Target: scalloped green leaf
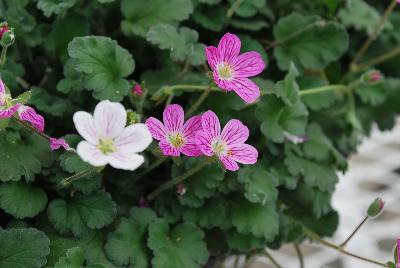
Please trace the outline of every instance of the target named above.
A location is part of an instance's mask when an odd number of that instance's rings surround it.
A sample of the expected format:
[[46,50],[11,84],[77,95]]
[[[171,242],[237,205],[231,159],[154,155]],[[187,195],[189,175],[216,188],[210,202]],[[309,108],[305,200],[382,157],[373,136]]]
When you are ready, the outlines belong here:
[[38,0],[37,4],[37,8],[43,11],[43,12],[46,17],[50,17],[53,13],[54,14],[58,15],[66,11],[70,8],[74,6],[77,1],[78,0]]

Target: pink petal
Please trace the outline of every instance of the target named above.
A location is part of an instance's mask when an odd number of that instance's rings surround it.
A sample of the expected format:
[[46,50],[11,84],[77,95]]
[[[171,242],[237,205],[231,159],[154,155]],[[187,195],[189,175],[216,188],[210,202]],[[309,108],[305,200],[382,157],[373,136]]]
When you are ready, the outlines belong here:
[[198,145],[196,144],[196,140],[194,139],[191,140],[186,142],[186,144],[182,147],[180,148],[180,152],[187,156],[194,157],[195,157],[199,156],[203,154]]
[[200,149],[202,153],[208,156],[210,156],[214,155],[214,153],[212,149],[212,139],[209,134],[203,131],[200,131],[196,133],[196,143],[198,147],[198,149]]
[[2,110],[0,110],[0,119],[3,119],[10,118],[16,113],[19,108],[20,108],[21,104],[17,104],[9,108]]
[[183,135],[187,138],[194,138],[197,131],[201,130],[202,128],[201,122],[202,118],[202,116],[198,115],[196,116],[194,116],[187,120],[183,127],[183,132],[182,130]]
[[120,169],[127,170],[131,170],[131,171],[135,170],[141,165],[144,163],[144,157],[141,155],[135,153],[131,153],[119,151],[108,155],[108,160],[110,165],[115,168]]
[[240,55],[236,58],[234,60],[232,63],[233,67],[235,71],[235,77],[248,77],[255,76],[259,74],[264,70],[266,66],[264,61],[259,53],[254,51],[250,51],[252,52],[247,52]]
[[231,159],[240,163],[245,164],[255,164],[257,161],[258,155],[258,151],[253,146],[246,144],[236,144],[238,145],[234,145],[229,148],[231,153],[232,153]]
[[78,132],[83,138],[93,144],[97,144],[100,137],[99,136],[97,132],[97,130],[93,117],[89,113],[81,111],[75,113],[73,117],[73,121]]
[[36,112],[33,108],[29,107],[30,106],[21,105],[18,110],[18,112],[20,120],[30,123],[37,131],[42,132],[44,131],[45,124],[44,119],[42,116],[37,113]]
[[70,147],[66,141],[64,140],[66,139],[59,138],[61,139],[54,138],[50,138],[50,146],[51,150],[56,150],[61,148],[62,147],[66,150],[70,149]]
[[165,156],[179,156],[180,154],[180,153],[179,149],[173,147],[165,140],[163,140],[159,142],[159,146],[162,151],[164,155]]
[[104,100],[97,104],[93,116],[96,127],[100,138],[115,138],[123,131],[126,124],[127,118],[127,114],[125,108],[119,103],[113,102],[107,101],[109,100]]
[[232,159],[230,157],[221,155],[219,157],[220,160],[223,164],[227,170],[233,171],[237,171],[239,168],[238,164]]
[[221,128],[219,120],[215,113],[213,111],[209,110],[202,115],[201,121],[202,127],[204,132],[208,134],[210,138],[210,141],[217,137],[219,137],[221,130]]
[[125,128],[122,132],[115,140],[115,146],[117,146],[119,152],[120,151],[134,153],[141,152],[145,150],[152,142],[152,138],[150,132],[145,124],[137,123],[139,124],[134,124],[129,126]]
[[245,142],[248,139],[249,135],[249,130],[240,120],[232,119],[227,123],[222,131],[221,135],[221,139],[227,143],[229,145],[237,144],[241,144]]
[[214,80],[219,88],[220,88],[226,91],[232,91],[232,81],[226,80],[221,78],[218,73],[217,69],[216,68],[213,72],[213,76]]
[[97,167],[107,165],[108,161],[107,157],[94,145],[90,143],[85,141],[82,141],[78,144],[77,149],[77,153],[81,158],[83,161],[87,162],[93,166]]
[[260,94],[260,90],[257,84],[246,78],[236,78],[231,82],[232,86],[232,90],[233,90],[247,103],[251,103],[255,101],[259,98]]
[[219,55],[218,50],[216,47],[212,46],[209,46],[205,48],[206,57],[209,65],[213,70],[216,69],[217,64],[222,61],[222,60]]
[[0,78],[0,106],[3,106],[5,103],[5,95],[6,93],[5,86],[2,80]]
[[151,117],[147,119],[145,123],[149,130],[153,138],[157,140],[163,140],[166,136],[166,131],[165,127],[162,122],[157,119],[153,117]]
[[167,131],[171,132],[175,132],[181,130],[183,126],[184,120],[184,113],[183,109],[180,105],[176,104],[171,104],[166,107],[163,113],[163,121]]
[[221,39],[219,43],[218,48],[219,54],[222,60],[228,63],[240,54],[241,42],[239,38],[235,35],[228,32]]

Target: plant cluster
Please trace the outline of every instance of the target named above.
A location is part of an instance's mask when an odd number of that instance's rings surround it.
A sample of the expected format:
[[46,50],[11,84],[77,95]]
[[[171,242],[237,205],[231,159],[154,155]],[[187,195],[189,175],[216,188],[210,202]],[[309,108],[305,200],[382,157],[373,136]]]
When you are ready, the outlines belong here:
[[[346,254],[385,267],[394,267],[395,263],[376,261],[344,250],[347,240],[338,247],[321,238],[334,234],[339,216],[330,203],[340,172],[346,172],[348,159],[375,123],[382,131],[392,128],[400,108],[400,70],[397,65],[400,58],[400,13],[397,1],[329,0],[306,1],[302,0],[56,0],[0,0],[0,77],[0,268],[32,267],[132,267],[179,268],[218,267],[228,256],[242,254],[249,258],[262,253],[275,262],[266,248],[276,249],[290,243],[296,247],[308,238]],[[366,218],[376,216],[384,207],[379,199],[371,205]]]

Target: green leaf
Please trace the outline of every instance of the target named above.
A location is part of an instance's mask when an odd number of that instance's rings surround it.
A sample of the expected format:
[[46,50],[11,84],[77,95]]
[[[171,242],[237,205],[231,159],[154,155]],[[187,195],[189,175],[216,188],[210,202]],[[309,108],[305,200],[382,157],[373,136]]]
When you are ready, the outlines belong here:
[[369,105],[376,106],[383,103],[386,100],[388,92],[387,89],[388,87],[385,82],[380,82],[378,83],[369,84],[367,83],[361,83],[357,85],[354,89],[354,92],[360,97],[362,102]]
[[48,216],[51,223],[52,223],[56,230],[63,234],[72,232],[76,236],[81,236],[87,234],[90,229],[100,229],[109,224],[113,221],[116,215],[116,205],[112,200],[110,194],[100,191],[99,191],[90,195],[79,195],[72,198],[71,200],[55,199],[51,201],[48,207]]
[[257,105],[256,116],[261,123],[260,127],[261,131],[267,138],[272,140],[272,141],[280,143],[284,141],[284,132],[287,132],[293,135],[300,136],[304,135],[308,116],[308,112],[304,104],[300,101],[292,105],[292,107],[286,106],[283,101],[272,95],[268,95],[263,97]]
[[285,104],[291,107],[292,106],[299,101],[299,86],[296,81],[296,77],[300,74],[294,65],[295,64],[291,64],[289,70],[288,74],[285,76],[284,80],[277,82],[274,89],[276,94],[283,100]]
[[223,29],[226,19],[227,19],[226,14],[226,10],[227,9],[222,6],[218,5],[219,6],[214,6],[211,8],[208,6],[197,6],[195,11],[192,16],[193,20],[197,23],[201,25],[203,27],[214,32],[217,32]]
[[16,103],[25,104],[30,100],[32,93],[30,90],[28,91],[26,91],[22,93],[15,98],[14,97],[13,103]]
[[130,82],[124,78],[133,72],[135,65],[134,61],[131,55],[128,51],[117,44],[117,42],[107,37],[95,36],[88,36],[84,37],[76,37],[68,44],[68,54],[73,59],[72,64],[74,69],[83,75],[84,87],[89,90],[93,90],[93,97],[99,100],[108,99],[112,101],[121,101],[123,97],[127,95],[130,88]]
[[161,0],[150,0],[146,1],[138,0],[122,0],[121,5],[121,10],[126,20],[121,21],[121,28],[125,35],[138,35],[144,37],[151,27],[160,24],[170,24],[175,25],[179,22],[188,18],[193,10],[193,6],[191,0],[171,0],[167,1]]
[[37,4],[37,8],[43,11],[43,12],[46,17],[50,17],[53,14],[59,15],[59,14],[63,13],[70,8],[75,5],[76,1],[77,0],[38,0]]
[[239,5],[236,5],[237,0],[228,0],[231,4],[231,9],[233,9],[234,13],[241,17],[251,17],[255,15],[259,12],[259,10],[264,8],[266,4],[266,0],[253,0],[241,1]]
[[245,188],[245,197],[251,202],[256,203],[260,203],[263,205],[267,203],[273,202],[277,199],[278,195],[277,184],[278,186],[278,179],[271,173],[266,170],[261,164],[256,164],[258,165],[247,166],[243,168],[238,172],[237,179],[240,183],[244,184]]
[[169,228],[168,222],[164,219],[158,219],[150,224],[149,231],[148,245],[153,251],[154,257],[152,261],[153,268],[171,267],[178,268],[185,268],[189,267],[194,268],[199,268],[207,261],[209,256],[205,242],[203,241],[204,233],[194,225],[190,223],[182,223],[172,229]]
[[50,241],[44,233],[33,228],[29,228],[27,229],[18,229],[0,230],[0,267],[8,268],[15,267],[38,268],[44,266],[46,263],[46,257],[49,253],[49,245]]
[[348,48],[349,40],[348,34],[343,26],[335,22],[322,20],[319,16],[304,16],[297,13],[293,13],[280,19],[274,29],[274,38],[282,43],[275,48],[274,53],[280,69],[285,70],[289,69],[291,62],[295,62],[296,66],[317,70],[323,69],[330,63],[339,59]]
[[48,114],[59,117],[72,112],[73,107],[71,103],[65,98],[54,96],[48,93],[45,89],[33,86],[31,89],[32,91],[32,95],[29,101],[29,104],[34,104],[37,108],[39,110]]
[[149,267],[149,263],[151,258],[151,254],[148,249],[146,241],[147,237],[147,229],[150,223],[154,221],[157,217],[155,213],[151,210],[146,208],[135,208],[130,211],[131,216],[128,218],[122,218],[120,223],[114,232],[109,234],[105,248],[106,255],[115,263],[118,265],[126,267]]
[[156,45],[161,49],[165,49],[171,51],[170,54],[173,60],[179,61],[183,61],[187,60],[194,65],[199,65],[205,63],[205,55],[204,50],[205,46],[202,44],[196,43],[198,39],[198,34],[197,32],[186,27],[182,27],[178,29],[173,26],[166,24],[162,24],[151,27],[146,36],[146,40]]
[[234,250],[238,250],[240,252],[248,252],[252,250],[261,249],[265,248],[265,240],[261,238],[258,238],[248,234],[243,234],[238,232],[233,229],[229,230],[225,232],[225,237],[230,248]]
[[0,161],[0,167],[1,173],[0,180],[4,182],[11,181],[19,181],[23,175],[26,181],[33,181],[36,174],[42,173],[42,167],[48,167],[53,161],[53,156],[48,143],[36,135],[31,135],[23,140],[19,135],[14,132],[6,132],[2,131],[0,134],[0,159],[6,159],[6,161]]
[[[325,108],[332,106],[338,98],[335,93],[336,92],[327,91],[322,93],[317,94],[313,94],[301,95],[301,99],[311,110],[315,111],[319,111]],[[298,77],[297,81],[299,85],[302,90],[307,89],[324,86],[327,85],[326,81],[316,77],[312,76],[302,76]]]
[[244,19],[246,20],[240,19],[232,19],[231,21],[230,19],[230,24],[234,27],[238,29],[241,29],[251,31],[258,31],[264,28],[266,28],[270,25],[265,21],[264,20]]
[[57,263],[55,264],[54,268],[104,268],[108,268],[104,265],[102,264],[84,265],[86,266],[83,265],[85,261],[84,251],[79,247],[74,247],[69,249],[68,249],[65,256],[61,257]]
[[45,192],[40,188],[27,184],[23,182],[13,182],[0,185],[0,207],[6,212],[19,219],[27,218],[31,218],[35,216],[45,208],[47,203],[47,196]]

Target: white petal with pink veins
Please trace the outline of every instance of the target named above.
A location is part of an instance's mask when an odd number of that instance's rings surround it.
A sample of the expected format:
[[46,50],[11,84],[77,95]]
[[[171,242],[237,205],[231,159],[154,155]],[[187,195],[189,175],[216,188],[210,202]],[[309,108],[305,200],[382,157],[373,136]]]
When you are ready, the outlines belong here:
[[96,107],[94,113],[94,120],[99,133],[100,137],[107,138],[115,138],[123,131],[126,124],[127,118],[127,114],[124,107],[120,103],[116,103],[106,100],[100,102]]
[[93,166],[98,167],[106,165],[108,161],[107,157],[94,145],[90,143],[85,141],[82,141],[78,144],[77,149],[77,153],[81,158],[83,161],[87,162]]

